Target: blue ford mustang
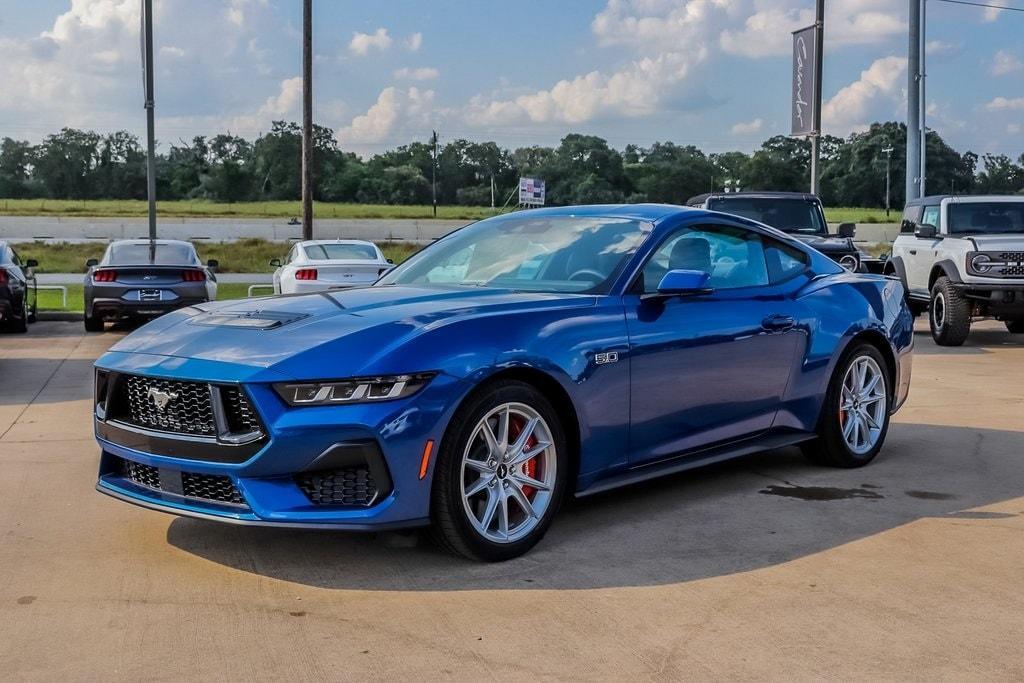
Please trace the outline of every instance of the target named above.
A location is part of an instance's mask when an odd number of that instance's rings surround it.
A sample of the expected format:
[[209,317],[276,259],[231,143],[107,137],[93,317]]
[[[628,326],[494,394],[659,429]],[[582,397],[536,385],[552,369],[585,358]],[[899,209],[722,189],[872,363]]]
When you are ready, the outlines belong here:
[[883,446],[891,415],[907,397],[911,366],[912,321],[899,280],[849,272],[785,234],[735,216],[671,206],[631,205],[534,210],[487,220],[449,234],[366,288],[193,306],[150,323],[119,342],[96,363],[95,429],[102,452],[98,490],[125,501],[176,514],[242,524],[363,530],[429,525],[440,544],[455,552],[485,561],[522,555],[542,538],[564,497],[591,493],[761,450],[799,444],[815,462],[851,468],[870,462]]

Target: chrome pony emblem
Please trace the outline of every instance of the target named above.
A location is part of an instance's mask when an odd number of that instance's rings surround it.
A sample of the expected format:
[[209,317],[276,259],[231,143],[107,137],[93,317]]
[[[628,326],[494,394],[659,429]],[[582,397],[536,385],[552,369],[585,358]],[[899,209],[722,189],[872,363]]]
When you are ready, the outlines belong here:
[[148,390],[147,396],[154,404],[159,413],[163,413],[171,402],[175,400],[179,397],[178,393],[163,391],[151,386]]

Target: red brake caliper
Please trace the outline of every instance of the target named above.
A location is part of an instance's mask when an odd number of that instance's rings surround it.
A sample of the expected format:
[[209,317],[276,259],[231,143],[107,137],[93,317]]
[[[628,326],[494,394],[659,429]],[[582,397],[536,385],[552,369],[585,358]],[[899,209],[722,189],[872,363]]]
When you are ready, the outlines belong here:
[[[526,475],[532,479],[537,479],[537,459],[536,457],[524,464],[523,469]],[[527,498],[531,498],[536,491],[535,487],[523,486],[522,489]],[[535,435],[531,435],[526,444],[527,449],[534,447],[537,443],[537,439]],[[525,427],[525,422],[515,418],[515,426],[518,431]]]

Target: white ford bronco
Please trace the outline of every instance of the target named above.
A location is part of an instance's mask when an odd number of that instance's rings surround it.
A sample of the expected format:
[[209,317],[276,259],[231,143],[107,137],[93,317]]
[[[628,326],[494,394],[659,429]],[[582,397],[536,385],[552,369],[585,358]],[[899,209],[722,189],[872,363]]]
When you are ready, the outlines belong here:
[[931,331],[936,343],[946,346],[959,346],[967,339],[973,319],[994,318],[1004,322],[1011,333],[1024,333],[1024,196],[932,196],[908,202],[903,217],[900,234],[894,242],[891,259],[886,266],[886,274],[898,276],[904,284],[912,311],[916,314],[929,311]]

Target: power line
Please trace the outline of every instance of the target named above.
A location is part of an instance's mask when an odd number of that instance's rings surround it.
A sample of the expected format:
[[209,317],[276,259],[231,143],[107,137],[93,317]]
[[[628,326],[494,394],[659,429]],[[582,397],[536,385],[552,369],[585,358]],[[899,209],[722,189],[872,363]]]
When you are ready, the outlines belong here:
[[989,9],[1024,12],[1024,8],[984,3],[980,2],[973,2],[969,0],[936,0],[936,1],[950,4],[954,4],[977,7]]

